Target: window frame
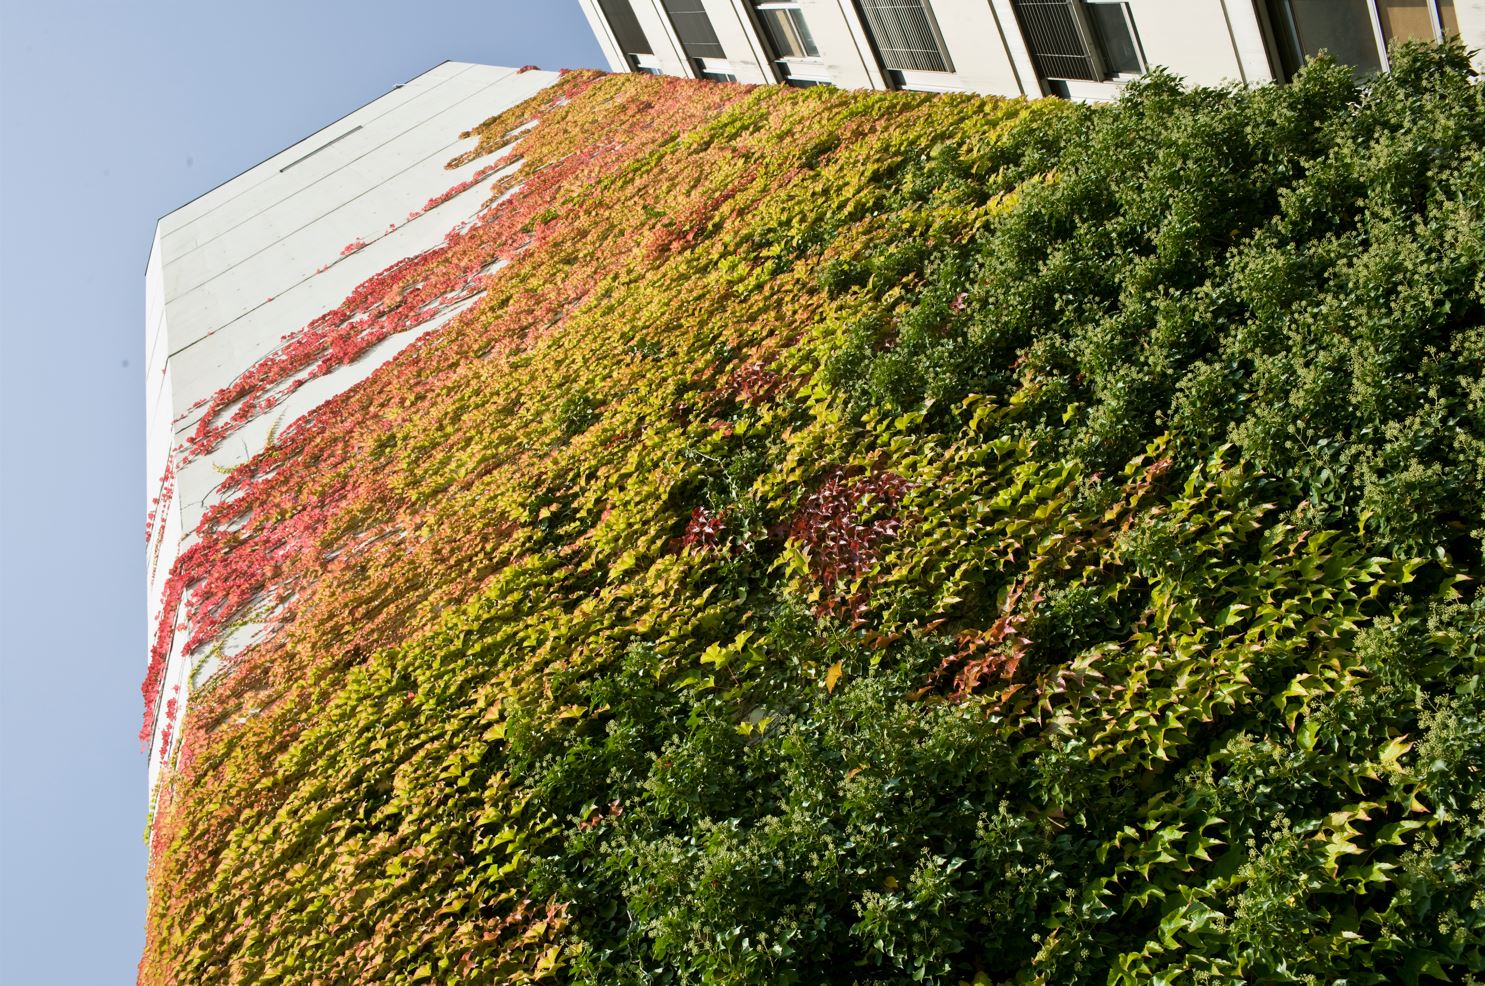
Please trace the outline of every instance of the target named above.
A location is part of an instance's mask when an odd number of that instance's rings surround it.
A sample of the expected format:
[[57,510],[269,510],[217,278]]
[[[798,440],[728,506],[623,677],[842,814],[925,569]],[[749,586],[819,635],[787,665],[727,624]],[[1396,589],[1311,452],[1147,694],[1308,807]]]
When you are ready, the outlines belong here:
[[1085,27],[1098,48],[1096,62],[1101,68],[1104,82],[1128,82],[1148,74],[1150,68],[1128,0],[1082,0],[1077,5],[1086,22],[1086,8],[1091,6],[1118,7],[1121,12],[1135,56],[1140,66],[1139,71],[1135,73],[1113,71],[1103,41],[1092,23],[1088,22]]
[[[1270,57],[1270,66],[1276,79],[1288,82],[1308,58],[1313,57],[1305,48],[1290,0],[1269,0],[1259,6]],[[1363,0],[1367,13],[1380,72],[1391,72],[1392,68],[1386,33],[1383,27],[1379,0]],[[1439,0],[1424,0],[1433,32],[1433,43],[1441,43],[1449,36],[1445,29]]]
[[[1382,70],[1388,72],[1392,70],[1390,55],[1387,49],[1387,41],[1381,20],[1381,11],[1377,0],[1366,0],[1374,28]],[[1436,44],[1442,43],[1447,38],[1443,23],[1439,0],[1425,0],[1434,36],[1432,42]]]
[[730,61],[724,58],[695,57],[691,59],[696,69],[699,78],[717,82],[738,82],[735,71]]
[[[801,5],[797,0],[751,0],[749,5],[756,14],[768,11],[790,11],[798,13],[806,31],[810,36],[811,43],[816,45],[815,55],[795,56],[778,56],[776,50],[770,50],[775,61],[796,60],[819,60],[818,45],[814,42],[812,29],[810,30]],[[760,32],[765,41],[772,42],[773,36],[759,19]],[[776,49],[776,45],[770,43],[770,49]]]
[[631,61],[632,71],[638,73],[656,75],[663,75],[663,70],[658,58],[652,53],[642,54],[626,54]]
[[[748,5],[759,40],[785,83],[810,85],[819,84],[834,84],[815,41],[802,5],[796,0],[749,0]],[[772,35],[759,15],[766,11],[792,11],[797,13],[816,49],[816,55],[800,57],[780,55]]]

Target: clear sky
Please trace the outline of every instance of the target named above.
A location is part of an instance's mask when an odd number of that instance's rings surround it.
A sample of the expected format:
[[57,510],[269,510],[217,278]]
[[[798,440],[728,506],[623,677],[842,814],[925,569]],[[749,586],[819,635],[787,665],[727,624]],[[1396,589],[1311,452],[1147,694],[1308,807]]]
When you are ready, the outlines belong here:
[[143,939],[147,762],[135,739],[141,714],[139,684],[145,668],[143,274],[157,218],[444,59],[547,68],[602,66],[601,56],[575,0],[256,0],[252,3],[170,0],[0,0],[0,982],[8,986],[111,986],[132,983]]

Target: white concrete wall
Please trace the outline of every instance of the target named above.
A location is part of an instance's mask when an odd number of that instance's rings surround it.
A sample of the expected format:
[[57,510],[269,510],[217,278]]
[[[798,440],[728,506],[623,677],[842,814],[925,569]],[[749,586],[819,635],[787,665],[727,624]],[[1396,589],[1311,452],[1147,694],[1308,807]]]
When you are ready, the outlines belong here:
[[1468,48],[1475,52],[1474,64],[1485,72],[1485,0],[1454,0],[1454,6],[1461,37]]
[[1247,84],[1257,84],[1274,81],[1274,59],[1270,57],[1262,26],[1254,0],[1221,0],[1221,5],[1237,60],[1239,72],[1238,81]]
[[[559,77],[554,73],[449,62],[438,66],[164,217],[158,225],[146,274],[147,432],[148,499],[156,497],[167,463],[175,464],[174,494],[155,524],[148,550],[148,644],[152,646],[159,621],[179,618],[162,611],[165,584],[171,565],[218,494],[222,472],[261,450],[274,423],[284,426],[348,388],[454,312],[385,341],[355,362],[303,386],[282,405],[237,430],[216,452],[185,464],[176,450],[196,426],[200,411],[191,409],[278,348],[284,338],[340,304],[358,285],[395,262],[440,244],[448,232],[477,213],[499,173],[426,213],[423,205],[499,159],[490,156],[450,172],[444,164],[476,143],[457,135],[538,93]],[[187,634],[180,634],[166,673],[151,749],[150,786],[158,777],[164,703],[180,685],[181,715],[189,697],[192,661],[178,652]],[[359,239],[368,245],[349,256],[341,256],[344,246]],[[508,168],[519,167],[519,144],[505,155]]]
[[[1254,68],[1252,52],[1244,60],[1234,40],[1234,31],[1229,29],[1229,19],[1251,26],[1251,32],[1258,45],[1257,64],[1267,66],[1253,0],[1129,0],[1132,17],[1148,64],[1167,68],[1193,85],[1215,85],[1244,80]],[[1269,77],[1265,67],[1263,77],[1248,81],[1266,81]]]
[[[998,19],[998,14],[986,0],[933,0],[932,6],[957,76],[965,90],[985,94],[1011,96],[1024,95],[1024,86],[1018,76]],[[1019,32],[1013,17],[1010,27],[1019,40]],[[1034,76],[1029,81],[1033,88],[1033,95],[1041,95],[1034,87]]]

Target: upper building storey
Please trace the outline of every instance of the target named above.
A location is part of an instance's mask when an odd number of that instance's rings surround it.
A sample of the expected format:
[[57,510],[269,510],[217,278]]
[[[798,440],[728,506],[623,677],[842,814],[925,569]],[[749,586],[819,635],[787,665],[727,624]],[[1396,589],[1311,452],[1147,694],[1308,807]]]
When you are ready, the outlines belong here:
[[1325,51],[1362,72],[1386,71],[1390,41],[1443,39],[1458,34],[1471,49],[1485,48],[1485,0],[579,0],[612,69],[755,83],[970,92],[1016,97],[1060,96],[1083,100],[1111,99],[1123,84],[1160,65],[1195,84],[1285,82],[1307,58]]

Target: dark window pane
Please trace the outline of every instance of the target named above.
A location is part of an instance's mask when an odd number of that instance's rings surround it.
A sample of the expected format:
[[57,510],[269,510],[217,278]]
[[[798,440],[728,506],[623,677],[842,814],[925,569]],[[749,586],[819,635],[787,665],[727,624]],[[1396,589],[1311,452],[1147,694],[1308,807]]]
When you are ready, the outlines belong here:
[[759,9],[758,16],[771,45],[775,58],[818,58],[818,49],[801,12],[794,9],[775,9]]
[[652,49],[638,22],[629,0],[599,0],[599,5],[621,49],[627,54],[653,54]]
[[1288,0],[1301,51],[1307,56],[1314,56],[1325,50],[1339,62],[1351,66],[1363,74],[1381,71],[1381,63],[1367,0]]
[[1410,40],[1432,41],[1436,38],[1432,15],[1427,0],[1379,0],[1378,7],[1384,38],[1389,42],[1398,42]]
[[706,58],[725,59],[725,55],[703,6],[701,0],[662,0],[686,55],[691,58]]
[[930,14],[922,0],[861,0],[859,5],[868,30],[886,69],[901,71],[952,71],[947,55],[942,49]]
[[1272,32],[1273,54],[1277,63],[1274,67],[1277,76],[1287,83],[1304,63],[1304,55],[1300,48],[1298,38],[1293,26],[1293,20],[1289,10],[1287,0],[1265,0],[1264,11],[1267,29]]
[[1144,69],[1130,25],[1127,3],[1090,3],[1087,7],[1092,27],[1102,46],[1107,72],[1113,75],[1138,75],[1143,73]]
[[1456,36],[1460,33],[1454,6],[1453,0],[1439,0],[1438,4],[1443,33],[1446,38]]
[[1100,81],[1102,77],[1088,51],[1069,0],[1016,0],[1014,5],[1034,61],[1040,74],[1047,79],[1068,79]]
[[1427,0],[1379,0],[1378,7],[1384,38],[1390,42],[1395,41],[1418,40],[1429,41],[1436,40],[1432,15]]

